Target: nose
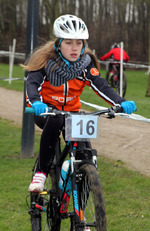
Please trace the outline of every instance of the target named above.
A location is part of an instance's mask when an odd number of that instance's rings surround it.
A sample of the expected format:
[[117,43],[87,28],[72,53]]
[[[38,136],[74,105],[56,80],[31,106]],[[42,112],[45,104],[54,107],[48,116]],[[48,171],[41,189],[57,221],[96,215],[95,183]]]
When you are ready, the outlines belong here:
[[78,44],[74,43],[72,45],[72,50],[77,50],[77,45]]

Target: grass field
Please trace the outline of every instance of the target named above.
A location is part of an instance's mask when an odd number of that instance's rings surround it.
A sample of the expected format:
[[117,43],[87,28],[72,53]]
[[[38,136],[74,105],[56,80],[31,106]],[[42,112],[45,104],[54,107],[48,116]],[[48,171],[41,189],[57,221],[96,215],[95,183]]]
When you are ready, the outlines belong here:
[[[150,195],[149,191],[150,187],[150,181],[149,177],[144,176],[136,172],[127,169],[121,161],[111,161],[101,156],[98,160],[98,166],[105,198],[108,228],[108,231],[150,231]],[[28,194],[27,190],[31,179],[32,168],[35,158],[22,159],[20,158],[21,128],[12,125],[11,122],[5,121],[0,119],[0,161],[1,165],[0,170],[0,215],[0,230],[5,231],[31,231],[30,222],[30,218],[28,214],[28,209],[26,203],[26,197]],[[135,100],[138,107],[138,114],[140,114],[150,118],[149,114],[150,108],[149,98],[145,97],[145,95],[147,84],[147,76],[144,71],[126,71],[128,79],[128,88],[126,98],[131,100]],[[83,100],[93,103],[105,106],[108,105],[93,94],[91,89],[86,88],[83,94]],[[24,86],[23,81],[13,81],[11,85],[4,81],[0,80],[0,86],[5,88],[23,91]],[[0,69],[1,77],[8,77],[8,65],[1,64]],[[39,134],[36,134],[35,139],[35,157],[38,153],[39,143],[40,138]],[[14,71],[14,77],[23,77],[24,73],[21,68],[16,66],[17,73]],[[106,71],[102,71],[103,77]],[[67,231],[65,225],[63,231]]]

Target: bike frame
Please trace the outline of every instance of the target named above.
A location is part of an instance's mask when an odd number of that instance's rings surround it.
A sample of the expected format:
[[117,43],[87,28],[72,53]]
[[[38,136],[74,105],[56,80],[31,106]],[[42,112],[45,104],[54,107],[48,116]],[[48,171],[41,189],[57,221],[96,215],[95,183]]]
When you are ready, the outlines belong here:
[[[87,151],[91,152],[93,159],[91,160],[76,160],[76,152],[78,151],[77,146],[78,142],[74,141],[71,141],[67,142],[62,152],[60,150],[60,137],[57,143],[55,152],[56,156],[56,162],[54,162],[55,167],[56,169],[57,189],[57,196],[61,201],[60,194],[60,190],[58,184],[59,181],[61,168],[62,164],[67,156],[69,153],[69,155],[71,162],[71,167],[70,171],[71,177],[71,188],[73,201],[74,213],[67,214],[67,219],[69,215],[72,221],[72,217],[74,216],[74,220],[77,226],[84,228],[84,224],[81,218],[82,217],[81,215],[82,211],[79,211],[79,202],[78,191],[76,182],[78,179],[78,170],[80,165],[87,163],[92,165],[96,165],[94,166],[97,167],[97,154],[95,149],[85,148],[82,149],[82,151]],[[62,198],[66,200],[66,208],[64,211],[61,205],[60,209],[60,217],[61,219],[65,218],[64,214],[68,211],[67,210],[69,203],[69,198],[64,189],[64,192],[62,196]],[[68,178],[66,179],[69,179],[69,175]],[[62,217],[61,215],[62,213]]]

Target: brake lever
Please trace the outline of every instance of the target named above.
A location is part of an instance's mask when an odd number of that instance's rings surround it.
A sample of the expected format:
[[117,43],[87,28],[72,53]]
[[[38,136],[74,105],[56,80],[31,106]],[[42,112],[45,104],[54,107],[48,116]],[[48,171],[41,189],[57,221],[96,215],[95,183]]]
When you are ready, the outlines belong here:
[[119,113],[123,112],[123,108],[118,106],[114,106],[110,108],[108,113],[108,117],[106,118],[110,119],[115,118],[115,113]]
[[115,118],[115,112],[111,107],[109,110],[107,119],[110,119]]

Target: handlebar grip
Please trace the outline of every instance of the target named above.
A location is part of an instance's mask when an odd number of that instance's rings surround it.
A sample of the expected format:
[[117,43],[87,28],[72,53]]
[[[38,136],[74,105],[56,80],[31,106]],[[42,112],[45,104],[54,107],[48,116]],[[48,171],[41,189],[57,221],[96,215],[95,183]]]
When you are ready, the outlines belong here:
[[25,113],[35,113],[34,109],[30,107],[25,107]]
[[113,109],[115,112],[116,113],[122,113],[123,112],[123,108],[119,106],[114,106]]

